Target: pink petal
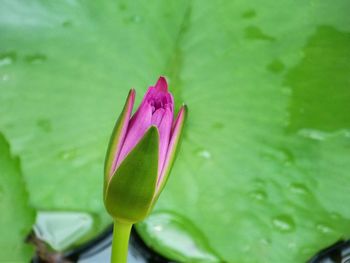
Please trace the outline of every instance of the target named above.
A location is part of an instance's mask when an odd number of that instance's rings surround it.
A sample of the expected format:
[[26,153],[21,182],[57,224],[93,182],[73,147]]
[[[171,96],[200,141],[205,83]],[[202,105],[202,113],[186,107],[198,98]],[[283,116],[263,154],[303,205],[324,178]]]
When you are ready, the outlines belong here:
[[160,136],[159,149],[158,172],[159,176],[163,168],[168,148],[173,119],[174,99],[170,92],[168,92],[168,86],[165,77],[160,77],[155,86],[148,89],[138,109],[130,121],[126,137],[117,160],[116,167],[118,167],[128,154],[136,145],[140,140],[151,125],[157,126]]
[[165,111],[165,109],[161,108],[157,110],[153,113],[152,118],[151,124],[155,126],[159,127],[160,124],[163,118]]
[[164,161],[164,165],[160,174],[158,178],[157,186],[159,187],[164,179],[164,175],[168,173],[172,162],[175,156],[176,150],[182,130],[185,118],[186,108],[186,106],[182,106],[175,121],[174,125],[171,132],[171,136],[168,148],[167,149],[166,157]]
[[169,109],[170,107],[170,109],[173,114],[174,110],[174,99],[171,93],[169,92],[168,91],[165,95],[165,104],[166,104]]
[[162,92],[166,92],[168,91],[168,87],[167,82],[165,78],[161,76],[158,80],[155,86],[155,89],[158,91]]
[[129,125],[126,138],[124,142],[119,156],[117,162],[116,166],[117,168],[124,159],[127,155],[135,146],[140,140],[142,138],[146,131],[151,125],[152,111],[151,106],[147,103],[142,103],[140,107],[131,119]]
[[158,174],[159,175],[160,175],[163,168],[169,144],[170,136],[173,120],[173,113],[169,110],[171,109],[166,109],[164,113],[163,112],[163,117],[161,123],[157,126],[159,131],[160,140],[159,151]]

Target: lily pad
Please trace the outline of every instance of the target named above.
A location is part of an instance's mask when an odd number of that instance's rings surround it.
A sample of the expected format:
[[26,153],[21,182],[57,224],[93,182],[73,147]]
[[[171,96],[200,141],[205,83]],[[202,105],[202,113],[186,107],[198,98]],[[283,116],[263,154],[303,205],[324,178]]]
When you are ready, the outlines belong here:
[[27,193],[20,169],[20,163],[18,158],[11,155],[9,145],[4,136],[0,132],[0,162],[1,166],[0,179],[0,208],[1,212],[0,223],[0,262],[29,262],[34,252],[33,246],[25,243],[25,239],[30,232],[35,219],[35,210],[29,205]]
[[167,258],[171,258],[177,262],[222,262],[208,244],[208,242],[201,232],[196,227],[191,221],[187,220],[184,216],[167,211],[158,211],[149,216],[148,220],[145,221],[138,224],[138,230],[144,239],[145,243],[150,247],[159,253],[163,253]]
[[162,75],[167,76],[178,106],[185,101],[189,107],[189,116],[181,151],[171,176],[155,210],[170,211],[183,215],[196,226],[221,259],[230,262],[303,262],[319,250],[341,238],[350,237],[350,197],[347,193],[350,186],[350,124],[348,103],[350,96],[350,30],[349,1],[242,1],[150,1],[146,3],[141,1],[62,1],[53,3],[11,0],[0,2],[0,129],[9,140],[14,151],[23,160],[22,167],[32,203],[38,209],[51,211],[58,210],[78,211],[92,213],[96,226],[90,234],[95,234],[110,222],[102,203],[103,161],[110,133],[130,87],[136,87],[139,101],[142,93]]

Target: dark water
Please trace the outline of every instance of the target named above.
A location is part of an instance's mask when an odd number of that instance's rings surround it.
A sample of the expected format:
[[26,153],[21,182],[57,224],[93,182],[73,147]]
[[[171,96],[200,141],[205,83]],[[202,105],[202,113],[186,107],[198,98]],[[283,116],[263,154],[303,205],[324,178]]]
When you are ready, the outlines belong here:
[[[112,235],[113,228],[111,225],[108,229],[95,239],[75,249],[65,253],[64,257],[68,262],[87,263],[110,262]],[[135,230],[134,228],[131,234],[129,246],[128,259],[128,263],[167,263],[176,262],[167,259],[158,254],[148,247],[142,240]],[[348,241],[340,241],[320,251],[307,262],[309,263],[350,263],[350,240]],[[37,258],[35,258],[32,263],[42,263],[43,261]]]
[[[91,247],[88,245],[86,250],[82,251],[77,251],[79,252],[75,255],[79,256],[76,258],[78,263],[86,263],[105,262],[109,262],[111,253],[112,231],[112,226],[102,235],[99,240],[94,240]],[[151,262],[160,263],[164,263],[171,262],[159,255],[154,252],[147,247],[137,234],[133,228],[132,232],[129,245],[128,260],[129,263],[144,263]]]

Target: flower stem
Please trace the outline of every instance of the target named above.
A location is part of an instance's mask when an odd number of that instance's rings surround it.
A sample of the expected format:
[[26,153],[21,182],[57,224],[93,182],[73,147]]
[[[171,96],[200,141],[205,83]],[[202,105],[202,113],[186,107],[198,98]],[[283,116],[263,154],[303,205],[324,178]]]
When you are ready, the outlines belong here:
[[121,222],[117,220],[114,220],[114,228],[113,233],[112,248],[111,263],[127,263],[128,247],[129,238],[132,225],[131,223]]

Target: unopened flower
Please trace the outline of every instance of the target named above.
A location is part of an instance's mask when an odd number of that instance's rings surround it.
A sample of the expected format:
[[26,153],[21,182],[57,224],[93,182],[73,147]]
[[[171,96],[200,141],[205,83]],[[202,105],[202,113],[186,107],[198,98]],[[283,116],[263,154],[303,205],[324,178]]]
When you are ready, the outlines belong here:
[[133,223],[141,220],[149,213],[165,184],[176,156],[187,112],[186,106],[181,107],[175,121],[174,118],[174,100],[172,95],[168,90],[167,82],[164,77],[160,77],[156,85],[149,88],[135,114],[131,116],[135,98],[135,89],[130,91],[123,110],[116,124],[111,137],[105,163],[104,192],[104,202],[108,212],[117,220]]

